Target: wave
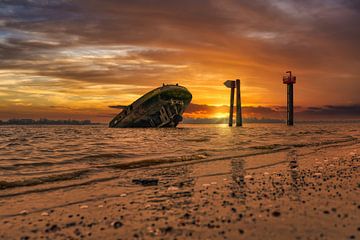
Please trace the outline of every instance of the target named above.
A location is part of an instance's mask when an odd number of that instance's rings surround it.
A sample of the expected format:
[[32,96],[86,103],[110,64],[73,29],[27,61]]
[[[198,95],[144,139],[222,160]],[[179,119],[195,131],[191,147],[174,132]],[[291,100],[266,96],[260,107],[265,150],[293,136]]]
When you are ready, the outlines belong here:
[[62,161],[54,161],[52,162],[48,161],[36,162],[22,163],[18,163],[8,166],[0,166],[0,169],[7,170],[13,170],[18,168],[29,167],[49,166],[71,164],[85,162],[90,162],[106,160],[111,159],[119,159],[130,158],[135,156],[137,155],[131,154],[109,153],[103,153],[99,154],[87,155],[80,157],[74,158]]
[[55,182],[60,181],[77,179],[86,174],[91,170],[79,170],[81,171],[77,171],[68,173],[53,175],[35,178],[28,179],[19,181],[14,181],[10,182],[4,181],[0,181],[0,188],[1,190],[18,187],[22,187],[39,185],[41,184]]

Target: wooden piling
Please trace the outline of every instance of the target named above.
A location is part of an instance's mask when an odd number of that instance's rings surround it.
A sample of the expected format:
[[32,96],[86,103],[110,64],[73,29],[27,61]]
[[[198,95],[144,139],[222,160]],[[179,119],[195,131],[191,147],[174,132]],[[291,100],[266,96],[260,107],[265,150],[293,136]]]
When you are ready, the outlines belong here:
[[229,126],[232,126],[233,124],[233,117],[234,101],[234,95],[235,85],[235,81],[232,81],[231,84],[231,89],[230,104],[229,119]]
[[236,126],[242,126],[242,116],[241,99],[240,85],[240,81],[238,78],[236,81]]

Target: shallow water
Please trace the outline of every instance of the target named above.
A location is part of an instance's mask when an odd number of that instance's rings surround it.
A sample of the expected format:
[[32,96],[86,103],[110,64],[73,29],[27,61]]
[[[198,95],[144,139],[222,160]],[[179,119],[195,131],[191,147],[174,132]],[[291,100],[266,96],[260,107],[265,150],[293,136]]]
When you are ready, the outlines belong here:
[[53,182],[72,180],[78,178],[83,175],[92,176],[96,179],[96,174],[112,168],[121,169],[141,168],[166,163],[176,163],[196,161],[207,161],[238,156],[250,156],[265,152],[279,151],[297,148],[304,148],[358,142],[360,135],[360,124],[299,124],[293,127],[288,127],[281,124],[249,124],[242,128],[230,128],[224,125],[183,125],[175,129],[110,129],[105,126],[0,126],[0,189],[14,189],[19,187],[41,185]]

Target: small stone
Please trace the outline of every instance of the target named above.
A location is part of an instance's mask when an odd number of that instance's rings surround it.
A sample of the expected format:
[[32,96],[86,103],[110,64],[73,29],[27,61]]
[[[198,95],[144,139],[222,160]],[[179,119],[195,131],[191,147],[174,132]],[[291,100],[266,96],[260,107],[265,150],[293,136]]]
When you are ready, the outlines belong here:
[[204,187],[209,187],[211,185],[206,183],[201,185]]
[[49,213],[47,212],[43,212],[42,211],[41,216],[49,216]]
[[28,213],[28,211],[27,210],[23,210],[19,213],[23,215],[29,214]]
[[97,206],[99,207],[97,208],[101,208],[105,207],[101,204]]
[[253,176],[251,175],[248,175],[244,176],[244,179],[253,179]]
[[115,221],[111,223],[112,226],[116,229],[117,229],[123,226],[123,225],[124,224],[119,221]]
[[158,185],[159,181],[158,179],[134,179],[131,181],[135,184],[141,185],[144,186],[153,186]]
[[211,182],[211,185],[216,185],[218,183],[216,182]]
[[167,189],[169,191],[176,191],[180,189],[177,187],[172,186]]
[[277,217],[278,217],[282,214],[278,211],[273,211],[272,214],[272,216]]
[[80,209],[87,209],[89,207],[86,205],[82,205],[81,204]]
[[126,197],[128,195],[125,193],[121,194],[120,193],[120,197]]
[[55,224],[53,225],[48,229],[46,230],[53,232],[55,232],[61,229]]

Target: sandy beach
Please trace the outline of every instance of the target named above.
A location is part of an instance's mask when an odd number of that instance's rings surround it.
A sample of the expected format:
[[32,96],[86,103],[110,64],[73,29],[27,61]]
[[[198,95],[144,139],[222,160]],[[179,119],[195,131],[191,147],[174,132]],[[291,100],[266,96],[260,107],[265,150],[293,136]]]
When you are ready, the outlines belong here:
[[180,162],[171,162],[141,167],[141,163],[125,169],[124,164],[115,165],[97,173],[96,179],[84,176],[70,180],[71,188],[68,181],[56,181],[41,187],[31,184],[20,191],[3,185],[0,194],[0,239],[185,239],[358,239],[360,235],[360,224],[359,179],[360,143],[356,140],[349,142],[327,143],[309,147],[299,145],[291,148],[263,149],[256,154],[243,154],[203,159],[185,159]]

